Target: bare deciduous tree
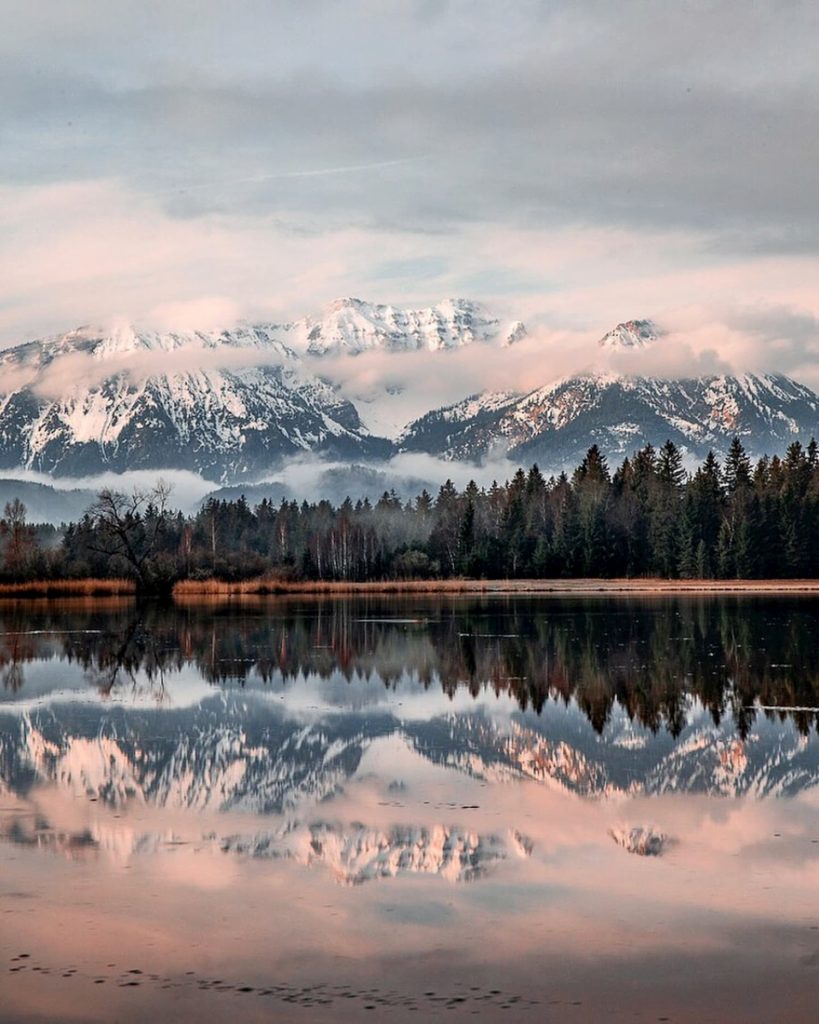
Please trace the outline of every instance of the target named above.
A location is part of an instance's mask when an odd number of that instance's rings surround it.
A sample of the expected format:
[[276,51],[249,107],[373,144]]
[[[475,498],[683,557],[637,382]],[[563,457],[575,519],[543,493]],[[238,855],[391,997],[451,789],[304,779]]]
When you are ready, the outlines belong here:
[[2,563],[4,571],[15,580],[22,579],[25,575],[36,549],[36,534],[34,528],[28,524],[26,506],[16,497],[5,505],[3,516],[0,520],[0,541],[2,541]]
[[158,552],[168,517],[168,501],[171,491],[170,485],[161,480],[149,491],[135,489],[129,494],[104,488],[88,511],[95,527],[96,541],[93,549],[122,565],[123,570],[134,576],[140,589],[150,589],[165,582],[158,578],[152,563]]

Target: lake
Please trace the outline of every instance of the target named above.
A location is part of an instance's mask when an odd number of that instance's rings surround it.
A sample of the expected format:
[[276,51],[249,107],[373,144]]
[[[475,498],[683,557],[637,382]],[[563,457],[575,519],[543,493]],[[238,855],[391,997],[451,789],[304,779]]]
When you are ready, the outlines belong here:
[[469,597],[274,598],[230,604],[139,605],[127,599],[7,602],[0,609],[0,1021],[329,1021],[386,1020],[792,1022],[815,1021],[819,981],[819,599],[808,597]]

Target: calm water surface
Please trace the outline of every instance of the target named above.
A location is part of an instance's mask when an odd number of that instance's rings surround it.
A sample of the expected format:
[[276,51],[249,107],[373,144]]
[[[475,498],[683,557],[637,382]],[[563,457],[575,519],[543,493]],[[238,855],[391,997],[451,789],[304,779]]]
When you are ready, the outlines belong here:
[[808,598],[409,599],[275,600],[241,605],[139,606],[125,600],[0,604],[0,1021],[307,1021],[469,1019],[516,1021],[815,1021],[819,987],[819,600]]

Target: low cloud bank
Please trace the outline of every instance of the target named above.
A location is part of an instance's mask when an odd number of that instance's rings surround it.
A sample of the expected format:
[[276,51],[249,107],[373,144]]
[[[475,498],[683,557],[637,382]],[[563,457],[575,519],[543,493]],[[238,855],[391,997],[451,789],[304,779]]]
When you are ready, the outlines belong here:
[[2,470],[0,474],[4,482],[17,481],[39,484],[51,488],[56,494],[80,491],[87,492],[90,504],[96,494],[104,488],[128,492],[135,489],[149,490],[163,480],[172,487],[170,502],[172,506],[186,512],[193,511],[205,495],[217,488],[217,484],[191,472],[180,470],[139,470],[121,474],[111,472],[85,477],[53,477],[47,474],[23,468]]
[[[653,316],[663,333],[659,340],[645,349],[602,349],[598,343],[603,331],[557,330],[535,324],[526,338],[508,347],[479,343],[448,351],[389,352],[375,349],[353,357],[346,354],[318,357],[301,353],[293,359],[285,347],[289,341],[287,331],[268,328],[269,343],[219,344],[217,321],[224,326],[234,307],[218,303],[208,314],[209,329],[194,333],[189,325],[195,312],[185,308],[186,331],[179,330],[178,310],[159,320],[158,327],[166,331],[172,323],[178,332],[171,348],[129,347],[122,336],[133,328],[113,321],[100,329],[99,336],[113,339],[103,356],[80,351],[61,356],[42,368],[26,357],[3,366],[2,390],[5,394],[26,386],[48,401],[64,397],[75,389],[94,388],[111,376],[125,376],[136,388],[156,374],[239,372],[261,366],[284,366],[298,378],[320,378],[335,385],[341,395],[355,403],[373,433],[395,436],[407,424],[427,412],[484,391],[525,393],[576,373],[593,372],[644,375],[671,378],[751,372],[783,372],[819,389],[819,319],[806,309],[767,305],[721,309],[690,307]],[[98,334],[87,328],[89,338]]]
[[276,503],[282,500],[315,501],[326,499],[338,505],[348,496],[353,500],[368,498],[374,502],[386,491],[394,491],[404,501],[414,498],[425,488],[434,496],[445,481],[451,479],[460,490],[471,480],[487,488],[495,480],[501,483],[511,478],[519,465],[501,457],[486,461],[480,465],[453,463],[420,453],[405,453],[386,461],[354,464],[328,461],[310,455],[289,461],[280,471],[271,470],[269,477],[256,481],[223,486],[190,472],[177,470],[142,470],[119,474],[111,472],[85,477],[53,477],[27,469],[5,470],[0,478],[5,501],[19,495],[24,502],[32,500],[21,486],[19,494],[14,491],[14,482],[39,484],[49,488],[48,514],[40,517],[56,523],[78,517],[103,487],[130,493],[133,489],[150,490],[162,480],[171,486],[170,506],[187,514],[195,511],[209,495],[233,500],[243,493],[253,506],[266,497]]

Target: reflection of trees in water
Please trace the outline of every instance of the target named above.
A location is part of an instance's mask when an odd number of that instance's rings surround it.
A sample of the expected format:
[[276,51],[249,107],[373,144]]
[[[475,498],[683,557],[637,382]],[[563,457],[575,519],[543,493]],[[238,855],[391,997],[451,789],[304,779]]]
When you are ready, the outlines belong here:
[[814,641],[819,625],[819,602],[795,599],[697,598],[651,600],[609,599],[548,601],[474,598],[455,601],[362,599],[270,602],[238,607],[179,607],[161,604],[35,608],[0,610],[0,673],[8,689],[22,685],[21,664],[55,654],[80,664],[104,694],[125,686],[149,685],[161,694],[166,675],[191,662],[213,684],[242,684],[251,677],[264,683],[291,684],[301,676],[373,678],[392,688],[408,676],[425,687],[440,686],[451,696],[464,687],[475,696],[484,688],[513,695],[521,707],[541,711],[548,700],[568,702],[574,699],[596,729],[602,732],[616,702],[633,718],[654,731],[664,726],[675,736],[683,729],[689,696],[697,697],[717,722],[731,713],[743,735],[755,722],[755,704],[784,709],[764,713],[792,719],[803,734],[817,726],[819,651]]
[[163,646],[158,637],[145,627],[141,618],[134,618],[128,625],[123,635],[108,637],[108,642],[100,643],[90,658],[86,658],[86,670],[90,680],[104,697],[126,686],[135,694],[146,689],[160,701],[164,697],[166,668],[172,663],[174,668],[179,669],[184,661],[176,647]]
[[14,627],[12,622],[12,628],[7,631],[0,626],[0,683],[4,690],[10,690],[13,694],[22,687],[26,680],[23,668],[24,664],[39,656],[38,646],[35,642],[37,638],[28,631]]

